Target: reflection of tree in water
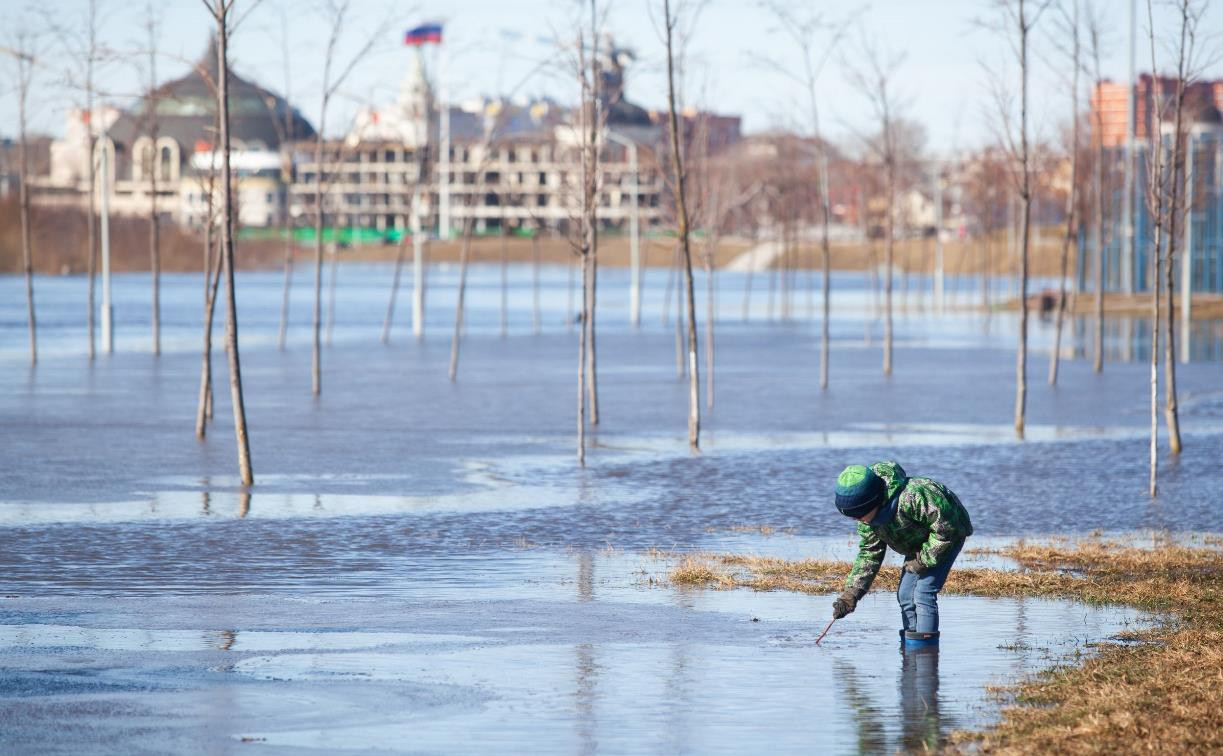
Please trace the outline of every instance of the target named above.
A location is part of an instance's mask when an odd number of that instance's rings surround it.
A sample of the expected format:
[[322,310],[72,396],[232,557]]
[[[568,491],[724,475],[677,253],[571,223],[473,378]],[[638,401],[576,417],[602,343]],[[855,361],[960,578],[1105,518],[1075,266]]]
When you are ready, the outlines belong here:
[[231,651],[236,641],[236,630],[222,630],[217,633],[217,638],[215,644],[216,648],[223,651]]
[[863,753],[879,752],[884,749],[886,739],[881,710],[872,700],[860,683],[857,670],[847,662],[839,660],[834,663],[833,673],[839,690],[844,696],[845,702],[851,711],[857,729],[858,752]]
[[690,724],[688,718],[692,704],[690,693],[693,686],[690,671],[688,642],[681,635],[671,645],[671,661],[665,683],[665,701],[669,702],[667,708],[666,729],[667,747],[662,750],[674,753],[691,750]]
[[[598,667],[594,658],[594,646],[590,642],[575,645],[576,661],[575,709],[577,714],[576,723],[580,754],[592,754],[597,752],[595,705]],[[583,602],[593,600],[593,560],[590,552],[583,552],[579,555],[577,587],[579,600]]]
[[935,750],[943,743],[945,734],[951,727],[951,720],[944,722],[940,714],[938,695],[939,687],[939,651],[937,647],[905,650],[900,680],[900,689],[902,716],[902,742],[904,751]]
[[596,687],[598,667],[594,659],[594,645],[589,643],[575,645],[577,678],[575,692],[576,725],[579,744],[579,754],[595,754],[598,750],[596,734],[597,724],[595,714]]

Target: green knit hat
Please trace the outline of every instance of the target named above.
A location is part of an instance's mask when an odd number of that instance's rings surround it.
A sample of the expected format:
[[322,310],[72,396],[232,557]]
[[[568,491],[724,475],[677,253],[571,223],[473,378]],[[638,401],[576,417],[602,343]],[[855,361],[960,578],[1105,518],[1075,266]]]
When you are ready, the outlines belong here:
[[858,518],[868,513],[877,506],[883,504],[886,499],[887,487],[881,477],[868,467],[863,465],[851,465],[843,470],[837,478],[835,502],[839,512],[849,517]]

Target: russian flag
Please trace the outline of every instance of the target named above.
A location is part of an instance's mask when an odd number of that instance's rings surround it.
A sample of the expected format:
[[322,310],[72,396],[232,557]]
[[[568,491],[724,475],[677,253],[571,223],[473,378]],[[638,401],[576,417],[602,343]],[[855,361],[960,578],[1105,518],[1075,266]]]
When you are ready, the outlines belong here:
[[442,41],[442,25],[437,23],[432,23],[419,26],[409,30],[405,34],[404,44],[410,46],[419,46],[430,43],[435,43],[440,44]]

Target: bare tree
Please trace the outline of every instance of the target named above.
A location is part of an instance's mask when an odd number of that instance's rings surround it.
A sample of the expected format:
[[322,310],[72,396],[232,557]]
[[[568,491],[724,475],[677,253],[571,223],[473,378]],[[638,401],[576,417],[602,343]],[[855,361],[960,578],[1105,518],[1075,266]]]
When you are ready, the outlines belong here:
[[[1148,165],[1148,185],[1146,191],[1146,201],[1152,217],[1152,248],[1150,273],[1151,303],[1150,412],[1149,463],[1148,493],[1152,497],[1156,496],[1158,463],[1157,451],[1158,433],[1158,376],[1160,319],[1161,315],[1160,298],[1162,285],[1160,272],[1164,219],[1164,174],[1162,138],[1165,104],[1160,78],[1153,76],[1155,128],[1153,134],[1149,134]],[[1153,73],[1158,70],[1156,62],[1156,37],[1153,17],[1152,0],[1147,0],[1148,29]]]
[[[218,149],[217,138],[220,132],[220,109],[214,109],[208,169],[205,175],[195,177],[205,201],[202,272],[203,276],[203,298],[204,310],[203,343],[200,381],[195,428],[196,437],[202,441],[206,436],[207,421],[213,417],[212,352],[212,336],[216,299],[222,267],[222,257],[214,233],[218,222],[217,191],[216,183],[218,162]],[[207,85],[214,97],[219,95],[218,82],[210,72],[206,61],[197,61],[194,68]]]
[[253,480],[241,379],[234,277],[233,211],[233,176],[230,159],[228,68],[228,45],[233,9],[238,0],[201,0],[217,23],[217,55],[219,139],[222,165],[221,170],[222,188],[220,253],[227,287],[226,344],[230,375],[230,385],[240,476],[243,486],[253,485]]
[[[470,254],[471,238],[475,230],[473,215],[470,211],[464,221],[460,246],[459,275],[448,375],[451,381],[456,381],[460,352],[460,342],[463,331],[465,312],[465,293]],[[507,122],[508,108],[502,106],[491,120],[485,120],[482,140],[476,153],[481,158],[476,171],[477,179],[474,197],[482,197],[486,187],[486,175],[493,156],[493,146]],[[503,99],[508,103],[519,89],[532,79],[539,70],[551,64],[548,58],[532,68],[510,91]]]
[[19,206],[21,229],[22,260],[26,286],[30,361],[32,365],[37,363],[37,343],[34,299],[29,184],[28,136],[27,131],[29,99],[34,79],[36,65],[42,65],[38,59],[40,39],[23,24],[11,32],[11,45],[2,49],[14,59],[14,77],[17,90],[19,130]]
[[505,187],[499,195],[500,215],[499,223],[500,281],[500,335],[504,340],[508,335],[508,232],[509,234],[506,206],[510,199],[508,187]]
[[[289,104],[291,95],[292,69],[289,39],[289,5],[285,3],[280,5],[280,42],[283,83],[283,113],[277,113],[275,109],[275,99],[270,97],[265,101],[269,108],[269,116],[277,133],[280,144],[281,180],[286,187],[291,183],[293,171],[292,143],[295,136],[294,129],[293,109]],[[282,207],[280,221],[284,247],[284,275],[277,348],[283,350],[286,344],[290,299],[290,289],[294,263],[294,250],[293,227],[286,188],[285,202]]]
[[868,141],[868,146],[882,164],[884,176],[884,189],[886,200],[885,221],[884,340],[883,373],[891,376],[893,365],[893,272],[895,262],[895,240],[896,198],[899,175],[896,94],[892,86],[894,76],[905,58],[903,54],[884,55],[873,42],[863,39],[862,48],[863,69],[851,69],[850,77],[867,96],[879,126],[878,138]]
[[216,211],[214,198],[216,169],[214,159],[209,170],[207,185],[208,189],[207,214],[204,236],[204,264],[203,268],[205,289],[202,367],[199,397],[197,408],[195,431],[197,438],[202,439],[206,437],[206,421],[212,417],[212,399],[213,393],[211,373],[212,334],[216,301],[222,264],[221,255],[213,252],[216,245],[213,232],[216,221]]
[[998,0],[997,5],[1000,18],[994,28],[1006,38],[1017,63],[1020,89],[1018,123],[1015,123],[1007,89],[1000,76],[995,83],[995,98],[1001,122],[1003,139],[1010,157],[1009,164],[1020,204],[1020,220],[1018,259],[1018,283],[1019,329],[1016,368],[1016,385],[1014,423],[1016,434],[1023,439],[1025,427],[1027,378],[1028,268],[1030,245],[1032,199],[1031,158],[1028,131],[1028,82],[1030,70],[1030,39],[1032,31],[1043,12],[1050,5],[1049,1],[1035,3],[1034,9],[1024,0]]
[[[1093,337],[1093,371],[1099,373],[1103,366],[1103,348],[1104,291],[1105,287],[1103,262],[1107,231],[1105,199],[1105,154],[1102,135],[1103,131],[1102,109],[1097,106],[1094,110],[1094,131],[1093,150],[1094,172],[1093,176],[1094,218],[1093,238],[1094,242],[1095,315]],[[1094,82],[1102,82],[1101,54],[1102,21],[1099,16],[1099,9],[1090,4],[1087,27]]]
[[804,88],[809,112],[811,137],[818,152],[818,172],[821,264],[822,272],[822,310],[820,364],[820,387],[825,390],[828,384],[830,341],[830,252],[829,229],[831,212],[828,173],[828,150],[821,133],[817,89],[818,81],[824,66],[840,42],[849,23],[848,19],[835,23],[828,23],[820,13],[810,12],[800,14],[777,2],[766,2],[765,6],[769,9],[800,52],[802,66],[797,75],[784,65],[773,64],[773,69],[788,75]]
[[533,272],[532,276],[533,294],[533,333],[537,335],[541,332],[540,282],[540,269],[541,261],[540,246],[541,242],[540,237],[543,232],[543,224],[537,224],[532,230],[531,240],[532,250],[532,266]]
[[586,363],[585,379],[588,407],[588,419],[591,425],[599,424],[596,321],[598,258],[598,225],[597,214],[601,189],[600,180],[600,145],[607,115],[602,108],[602,74],[600,69],[599,36],[601,21],[597,7],[597,0],[589,0],[589,14],[591,50],[587,82],[587,68],[583,65],[580,70],[584,82],[583,123],[583,186],[582,201],[584,241],[582,245],[583,277],[583,322]]
[[[1185,169],[1187,161],[1191,159],[1184,119],[1186,89],[1197,76],[1195,69],[1199,22],[1205,9],[1205,3],[1192,0],[1176,0],[1175,7],[1179,23],[1179,41],[1175,48],[1177,57],[1176,90],[1174,104],[1173,151],[1171,159],[1171,196],[1169,200],[1168,245],[1164,263],[1164,275],[1166,292],[1164,369],[1165,373],[1165,423],[1168,431],[1170,451],[1178,455],[1182,449],[1177,403],[1174,313],[1174,258],[1179,238],[1177,231],[1178,221],[1189,224],[1191,208],[1185,200],[1189,189],[1185,183],[1189,178]],[[1182,265],[1188,264],[1188,254],[1182,259]]]
[[155,356],[160,355],[160,233],[157,201],[158,185],[158,173],[161,168],[161,149],[158,144],[160,128],[158,105],[160,97],[157,80],[157,45],[160,34],[160,21],[157,10],[152,3],[147,2],[145,12],[145,46],[144,50],[148,90],[145,96],[145,128],[149,143],[148,149],[136,158],[140,163],[148,181],[149,205],[149,242],[151,297],[151,325],[152,351]]
[[98,238],[97,199],[97,162],[94,152],[95,136],[99,126],[95,122],[96,73],[106,59],[106,51],[99,39],[102,24],[101,13],[105,4],[102,0],[87,0],[84,13],[79,16],[73,14],[67,24],[58,12],[47,9],[44,13],[46,25],[55,32],[65,53],[68,86],[82,94],[83,119],[87,134],[87,164],[88,196],[86,260],[88,283],[87,306],[87,331],[89,360],[96,357],[96,316],[95,293]]
[[1071,83],[1071,136],[1069,150],[1071,157],[1071,173],[1065,208],[1066,222],[1061,248],[1060,261],[1059,290],[1055,323],[1054,342],[1049,364],[1048,383],[1051,387],[1057,384],[1064,317],[1067,297],[1066,284],[1070,246],[1077,239],[1077,226],[1080,144],[1080,92],[1079,82],[1081,66],[1080,39],[1079,0],[1071,0],[1072,10],[1068,18],[1063,10],[1062,27],[1070,39]]
[[684,272],[687,318],[687,332],[689,387],[688,441],[692,451],[699,451],[700,418],[698,348],[689,224],[686,191],[686,176],[681,148],[676,102],[674,38],[682,8],[672,12],[671,0],[663,0],[663,22],[667,63],[668,101],[668,121],[670,136],[671,159],[675,188],[679,244]]
[[[380,337],[381,343],[385,344],[389,342],[390,333],[393,320],[402,267],[405,256],[408,237],[406,232],[400,239],[397,246],[395,263],[393,268],[392,283],[389,301]],[[414,236],[417,232],[413,225],[411,232]],[[414,201],[412,212],[416,212]]]
[[332,100],[355,68],[373,49],[378,39],[377,35],[369,34],[363,43],[344,61],[338,60],[338,49],[342,35],[350,29],[353,0],[325,0],[323,7],[324,22],[329,31],[324,51],[319,117],[317,121],[315,148],[315,175],[316,179],[314,200],[315,242],[315,276],[313,313],[312,378],[312,393],[318,396],[321,392],[322,279],[324,244],[323,234],[325,209],[324,200],[335,177],[328,177],[324,150],[327,113]]

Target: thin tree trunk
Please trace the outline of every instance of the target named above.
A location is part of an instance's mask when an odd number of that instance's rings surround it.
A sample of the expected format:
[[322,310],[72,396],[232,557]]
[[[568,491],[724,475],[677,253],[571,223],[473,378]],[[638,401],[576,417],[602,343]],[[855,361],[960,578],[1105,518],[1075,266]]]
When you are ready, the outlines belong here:
[[751,298],[753,274],[756,261],[757,247],[759,243],[754,232],[751,241],[752,246],[749,251],[749,260],[747,273],[745,277],[744,292],[742,307],[742,318],[743,322],[748,322],[750,315],[750,302]]
[[1179,426],[1176,380],[1174,297],[1174,287],[1173,256],[1175,248],[1177,194],[1176,173],[1174,168],[1173,176],[1174,184],[1170,206],[1172,210],[1169,225],[1169,240],[1164,262],[1166,305],[1164,326],[1165,332],[1164,346],[1165,400],[1164,411],[1170,451],[1174,454],[1180,454],[1183,449]]
[[820,367],[820,389],[827,389],[829,381],[830,339],[830,278],[831,274],[830,251],[830,205],[827,161],[821,145],[821,179],[822,211],[821,215],[822,309]]
[[[503,209],[500,233],[500,282],[501,286],[500,297],[500,338],[506,338],[508,334],[508,231]],[[503,196],[502,203],[506,200]]]
[[212,335],[216,298],[222,266],[221,256],[217,255],[215,262],[210,259],[213,244],[210,216],[205,234],[205,269],[204,273],[205,295],[203,345],[199,399],[196,417],[195,433],[198,439],[204,439],[206,435],[206,422],[212,415],[212,380],[211,369]]
[[566,318],[567,328],[571,330],[575,324],[574,307],[574,268],[577,263],[575,255],[570,255],[567,266],[567,301]]
[[[886,233],[885,248],[884,306],[885,310],[883,372],[885,376],[891,376],[893,367],[893,272],[895,256],[894,212],[895,196],[895,177],[894,156],[889,156],[886,169],[887,197],[887,216],[885,220]],[[890,124],[885,124],[885,129],[890,130]]]
[[[324,218],[324,197],[323,190],[324,172],[323,149],[323,120],[320,120],[318,133],[316,138],[315,161],[316,184],[315,199],[315,260],[312,355],[311,371],[312,379],[312,394],[318,396],[321,392],[321,373],[322,275],[324,244],[323,240]],[[325,118],[326,110],[326,101],[320,114]]]
[[1066,226],[1061,248],[1058,302],[1055,323],[1054,343],[1049,365],[1048,384],[1055,387],[1058,377],[1062,335],[1067,296],[1066,285],[1070,245],[1075,237],[1076,217],[1078,206],[1080,114],[1079,110],[1079,80],[1080,62],[1078,0],[1074,0],[1072,20],[1072,138],[1071,149],[1072,155],[1070,185],[1066,200]]
[[332,244],[330,248],[330,255],[331,259],[328,289],[328,299],[325,342],[328,347],[332,345],[335,314],[336,289],[338,273],[338,242]]
[[664,328],[669,324],[669,318],[672,300],[673,289],[678,270],[678,259],[679,251],[678,240],[673,248],[671,260],[668,266],[667,273],[667,279],[664,291],[664,298],[661,310],[661,323]]
[[532,237],[533,290],[533,333],[537,335],[541,332],[540,282],[540,235],[543,229],[536,229]]
[[1031,198],[1028,137],[1027,132],[1028,85],[1028,29],[1023,0],[1019,1],[1021,92],[1020,107],[1020,137],[1022,169],[1021,199],[1022,203],[1021,232],[1019,258],[1019,328],[1016,371],[1015,430],[1019,438],[1024,438],[1026,414],[1028,304],[1027,298],[1028,282],[1028,269],[1031,227]]
[[87,107],[89,139],[88,201],[89,205],[87,224],[87,267],[88,283],[87,306],[88,356],[91,361],[96,358],[96,328],[95,324],[96,312],[95,295],[98,236],[97,227],[97,183],[96,158],[94,153],[95,141],[93,135],[93,109],[92,76],[90,73],[87,86]]
[[[588,230],[589,242],[588,253],[589,259],[588,270],[584,278],[587,304],[583,325],[586,331],[586,349],[587,367],[586,384],[589,422],[592,426],[599,424],[599,407],[597,381],[596,318],[597,296],[597,249],[598,245],[597,212],[598,193],[597,186],[593,193]],[[592,145],[592,177],[597,170],[597,148]]]
[[1102,120],[1097,108],[1096,121],[1095,174],[1094,198],[1095,202],[1095,257],[1094,262],[1095,274],[1095,317],[1093,337],[1093,372],[1102,372],[1103,360],[1104,279],[1104,266],[1103,262],[1105,241],[1104,166],[1104,155],[1102,143],[1099,136],[1102,132]]
[[20,154],[19,199],[21,223],[21,238],[24,274],[26,286],[29,347],[30,361],[32,365],[37,363],[36,319],[34,301],[31,228],[30,215],[30,202],[28,184],[28,155],[26,125],[26,101],[28,84],[23,81],[20,95]]
[[291,283],[293,268],[294,241],[292,237],[292,231],[288,211],[283,213],[282,224],[282,232],[284,236],[284,271],[283,288],[278,337],[278,349],[283,351],[286,345]]
[[152,295],[151,312],[152,334],[152,349],[154,356],[160,356],[160,269],[159,226],[156,197],[157,187],[156,175],[160,160],[159,150],[156,145],[156,132],[154,132],[153,158],[150,162],[150,213],[149,217],[150,231],[150,260]]
[[1160,232],[1157,224],[1156,235],[1155,254],[1152,261],[1151,275],[1152,287],[1152,306],[1151,315],[1152,321],[1151,342],[1150,385],[1150,429],[1149,452],[1149,479],[1148,492],[1151,497],[1157,496],[1157,477],[1158,463],[1157,452],[1158,430],[1158,365],[1160,318],[1160,291],[1162,287],[1159,275],[1160,244],[1158,240]]
[[715,281],[714,258],[718,242],[716,234],[711,235],[709,244],[710,248],[705,257],[705,267],[707,279],[707,291],[705,335],[706,345],[705,349],[706,361],[706,408],[712,410],[714,406],[715,393],[714,380],[714,364],[715,360],[714,347],[715,295]]
[[[1149,479],[1148,490],[1149,496],[1154,498],[1157,494],[1158,457],[1157,453],[1158,431],[1158,373],[1160,318],[1161,314],[1160,299],[1161,282],[1160,271],[1163,231],[1163,200],[1164,180],[1162,158],[1163,107],[1161,102],[1155,109],[1155,137],[1150,140],[1150,158],[1148,200],[1153,222],[1153,252],[1151,257],[1150,284],[1152,292],[1151,305],[1150,399]],[[1151,51],[1152,69],[1155,70],[1155,35],[1151,0],[1147,0],[1148,26]],[[1162,101],[1162,93],[1158,95]]]
[[[1188,23],[1186,18],[1182,15],[1174,125],[1174,145],[1171,166],[1171,195],[1169,203],[1168,240],[1164,264],[1166,302],[1164,371],[1165,375],[1165,423],[1168,431],[1170,451],[1177,456],[1182,450],[1179,422],[1176,383],[1175,321],[1174,308],[1174,259],[1178,241],[1177,221],[1182,211],[1185,196],[1182,192],[1182,182],[1189,172],[1185,171],[1186,140],[1183,131],[1183,117],[1185,90],[1185,40]],[[1190,221],[1190,207],[1183,207],[1185,223]],[[1183,12],[1186,6],[1182,4],[1180,8]],[[1181,264],[1187,264],[1187,256]]]
[[597,0],[590,0],[590,29],[592,48],[590,59],[590,86],[588,90],[590,103],[590,119],[587,124],[589,165],[587,176],[589,183],[589,200],[587,204],[588,270],[584,283],[587,294],[587,305],[585,318],[587,371],[586,380],[589,421],[592,426],[598,426],[600,419],[598,392],[597,349],[597,332],[596,327],[597,309],[598,247],[598,211],[600,194],[599,175],[600,148],[599,135],[604,119],[602,109],[600,88],[602,75],[600,65]]
[[[577,453],[579,465],[585,467],[585,452],[586,414],[585,410],[586,394],[585,390],[587,361],[586,354],[587,345],[585,328],[579,328],[579,342],[577,398]],[[585,281],[587,270],[587,257],[582,254],[583,291],[585,291]]]
[[456,381],[459,357],[459,346],[464,324],[465,291],[469,260],[473,221],[469,217],[465,223],[463,238],[460,250],[459,280],[457,294],[454,330],[452,340],[448,374],[450,382]]
[[[160,356],[160,249],[158,209],[157,205],[158,173],[161,163],[161,151],[158,144],[159,130],[156,61],[156,47],[158,32],[158,23],[151,3],[147,8],[148,17],[145,28],[147,33],[148,57],[149,93],[146,97],[146,127],[151,143],[145,166],[148,173],[149,209],[149,239],[151,302],[151,326],[152,352],[154,356]],[[137,161],[146,157],[142,155],[136,157]]]
[[689,405],[688,438],[692,451],[699,451],[699,435],[700,425],[698,349],[689,230],[689,221],[686,200],[686,178],[680,149],[674,78],[674,57],[672,47],[672,35],[675,23],[670,11],[670,0],[664,0],[664,17],[666,32],[669,120],[673,171],[675,178],[679,238],[682,253],[687,304],[688,363],[689,369]]
[[[685,374],[684,345],[683,336],[684,310],[684,303],[677,286],[675,300],[675,357],[677,378],[683,378]],[[680,246],[676,246],[674,258],[674,267],[677,280],[681,275],[682,260]]]
[[223,168],[222,177],[224,184],[223,193],[222,254],[227,290],[226,345],[230,374],[230,385],[240,476],[243,486],[253,485],[253,480],[241,378],[235,291],[234,286],[233,205],[233,185],[230,158],[230,145],[227,60],[228,34],[226,9],[218,17],[218,49],[219,103]]
[[400,281],[401,271],[405,253],[407,236],[405,235],[399,242],[393,271],[392,284],[388,306],[380,338],[382,344],[388,343]]
[[[777,261],[779,256],[775,255],[769,262],[769,284],[766,309],[766,320],[772,322],[775,318],[775,299],[777,294],[778,282],[778,274],[779,266]],[[778,243],[780,244],[780,252],[784,254],[786,239],[786,232],[784,223],[781,232],[781,237]]]
[[[429,242],[423,231],[419,215],[414,209],[412,230],[413,236],[413,319],[412,324],[415,337],[418,342],[422,341],[424,337],[425,309],[427,282],[427,263]],[[419,196],[413,199],[413,208],[419,207],[418,201]]]

